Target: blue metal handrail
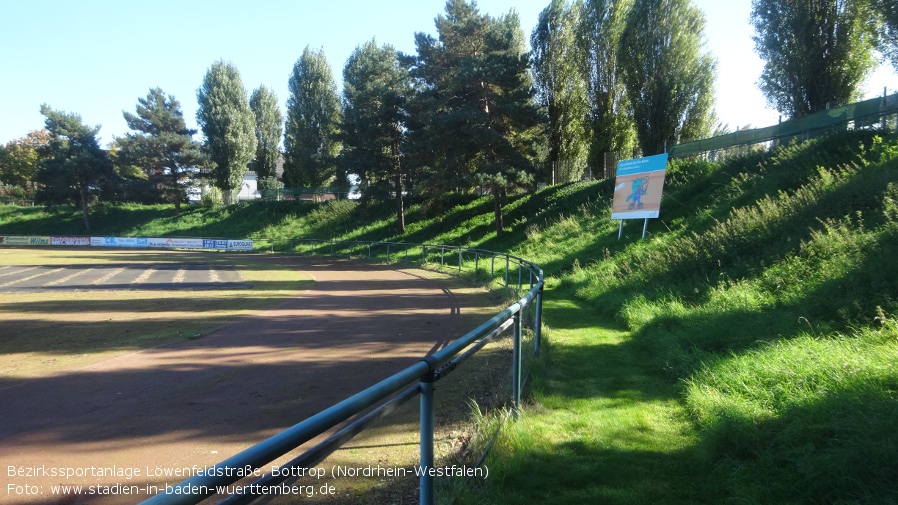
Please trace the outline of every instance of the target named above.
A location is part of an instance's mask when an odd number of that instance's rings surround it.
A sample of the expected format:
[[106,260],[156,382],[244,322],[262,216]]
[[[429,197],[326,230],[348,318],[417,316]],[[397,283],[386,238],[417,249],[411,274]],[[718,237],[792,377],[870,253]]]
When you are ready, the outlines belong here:
[[[456,367],[458,363],[473,354],[487,342],[509,327],[513,327],[512,393],[515,419],[521,406],[522,369],[522,312],[535,302],[534,333],[534,352],[538,354],[540,345],[543,281],[543,271],[531,262],[508,254],[453,246],[376,242],[351,241],[347,242],[330,242],[330,254],[335,254],[335,245],[356,246],[365,246],[371,258],[371,247],[404,247],[406,252],[411,247],[422,247],[422,260],[426,260],[428,248],[441,251],[441,265],[445,265],[445,252],[458,253],[460,271],[465,253],[475,255],[475,265],[479,264],[479,255],[490,255],[493,265],[497,256],[506,260],[505,287],[509,285],[509,265],[513,262],[518,265],[519,274],[518,289],[522,288],[522,270],[526,268],[530,274],[530,287],[519,300],[455,341],[405,369],[261,442],[142,502],[147,505],[195,504],[217,493],[217,488],[235,483],[245,476],[247,468],[257,469],[397,393],[403,402],[415,394],[420,394],[421,435],[419,495],[421,505],[433,504],[433,475],[428,470],[434,468],[433,383]],[[394,400],[391,400],[283,466],[297,468],[307,468],[316,464],[367,425],[366,418],[377,414]],[[250,495],[233,495],[226,503],[248,503],[257,497]],[[279,480],[267,475],[256,483],[271,483]]]

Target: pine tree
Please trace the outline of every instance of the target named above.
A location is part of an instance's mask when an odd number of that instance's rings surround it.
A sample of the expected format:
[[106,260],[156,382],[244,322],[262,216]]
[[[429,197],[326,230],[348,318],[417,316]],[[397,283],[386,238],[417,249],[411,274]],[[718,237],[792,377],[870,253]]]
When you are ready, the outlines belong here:
[[192,139],[197,130],[187,128],[179,102],[171,95],[166,96],[160,88],[152,88],[146,98],[139,98],[135,114],[123,113],[126,124],[136,133],[129,133],[122,139],[118,139],[118,151],[115,162],[138,167],[147,177],[150,182],[161,187],[163,200],[174,204],[176,213],[180,213],[181,203],[187,201],[187,191],[196,175],[195,171],[206,163],[199,143]]
[[105,151],[101,149],[96,136],[101,127],[89,127],[83,124],[80,115],[56,111],[45,105],[41,105],[41,112],[45,117],[45,126],[50,135],[49,143],[40,150],[44,160],[37,175],[40,188],[37,194],[37,200],[48,203],[79,202],[81,206],[85,230],[90,232],[89,206],[94,193],[100,191],[101,184],[115,177],[111,163]]
[[507,191],[532,184],[537,170],[535,162],[542,118],[533,99],[533,85],[529,72],[529,58],[524,48],[524,37],[518,17],[513,13],[497,18],[481,15],[474,4],[459,0],[448,0],[445,14],[435,20],[440,41],[420,33],[416,35],[418,54],[412,73],[422,83],[416,107],[420,113],[417,137],[418,148],[430,149],[434,157],[428,183],[433,194],[440,191],[463,190],[479,186],[493,196],[496,232],[504,233],[502,207]]
[[403,191],[404,178],[402,156],[406,116],[405,103],[412,89],[407,69],[401,65],[395,49],[388,45],[379,48],[373,40],[357,48],[348,59],[343,72],[343,120],[341,128],[342,149],[339,160],[345,171],[351,171],[360,176],[365,196],[388,198],[391,191],[396,203],[397,231],[402,234],[405,229]]

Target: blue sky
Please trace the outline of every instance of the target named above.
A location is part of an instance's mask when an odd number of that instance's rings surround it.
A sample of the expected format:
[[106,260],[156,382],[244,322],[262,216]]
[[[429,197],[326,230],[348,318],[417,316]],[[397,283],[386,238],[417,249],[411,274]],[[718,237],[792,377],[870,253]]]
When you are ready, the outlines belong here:
[[[366,0],[258,0],[248,1],[226,0],[46,0],[39,2],[3,0],[0,30],[0,144],[25,135],[28,131],[44,127],[39,108],[43,102],[58,110],[79,113],[87,125],[102,125],[99,135],[103,144],[128,132],[121,111],[133,112],[138,98],[145,97],[150,88],[158,86],[179,100],[189,125],[195,127],[196,92],[209,65],[220,59],[232,62],[239,70],[248,93],[262,84],[275,91],[283,108],[288,97],[287,84],[292,67],[306,46],[323,47],[338,83],[341,79],[343,65],[355,47],[372,38],[412,54],[415,32],[435,33],[434,18],[444,11],[445,0],[392,0],[383,3]],[[732,128],[749,124],[758,127],[776,123],[779,114],[768,109],[756,83],[764,63],[755,55],[751,38],[753,30],[748,21],[751,0],[699,0],[695,2],[706,14],[708,48],[718,60],[718,119]],[[528,37],[548,0],[478,0],[480,11],[498,16],[514,8]],[[870,97],[880,95],[885,85],[891,94],[898,86],[898,78],[887,65],[865,84]]]

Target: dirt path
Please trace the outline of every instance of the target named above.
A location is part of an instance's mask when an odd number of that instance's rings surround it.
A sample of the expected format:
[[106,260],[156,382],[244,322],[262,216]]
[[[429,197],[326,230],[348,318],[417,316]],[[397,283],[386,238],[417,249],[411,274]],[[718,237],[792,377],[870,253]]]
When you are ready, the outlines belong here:
[[[446,283],[407,271],[343,261],[290,259],[317,281],[316,287],[276,308],[239,321],[198,340],[172,343],[45,378],[14,384],[0,391],[0,463],[5,474],[0,491],[4,503],[135,503],[148,497],[147,491],[183,480],[178,476],[166,475],[183,468],[213,464],[406,367],[477,325],[484,317],[477,294],[452,292]],[[83,494],[54,495],[54,485],[81,485]],[[111,495],[85,495],[93,484],[114,487],[92,489]],[[58,473],[81,474],[67,479]]]

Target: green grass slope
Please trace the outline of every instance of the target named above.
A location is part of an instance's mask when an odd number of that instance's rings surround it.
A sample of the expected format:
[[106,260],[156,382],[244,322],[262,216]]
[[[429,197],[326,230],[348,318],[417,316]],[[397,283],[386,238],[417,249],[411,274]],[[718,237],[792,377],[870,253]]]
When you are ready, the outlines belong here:
[[[669,168],[660,219],[650,221],[648,238],[641,240],[642,222],[628,222],[619,241],[617,221],[610,221],[611,181],[568,184],[511,199],[506,208],[507,234],[495,236],[490,198],[459,198],[444,209],[411,205],[404,236],[395,234],[389,205],[374,207],[341,201],[318,206],[291,202],[255,202],[226,209],[191,208],[176,218],[168,207],[102,207],[93,213],[95,234],[134,236],[209,236],[285,240],[298,237],[343,240],[384,240],[454,244],[511,252],[540,264],[547,271],[545,368],[528,382],[530,404],[519,421],[505,427],[487,462],[491,477],[452,496],[458,503],[898,503],[898,304],[898,136],[893,133],[852,130],[724,162],[674,162]],[[81,234],[80,214],[71,209],[29,209],[0,207],[0,234]]]

